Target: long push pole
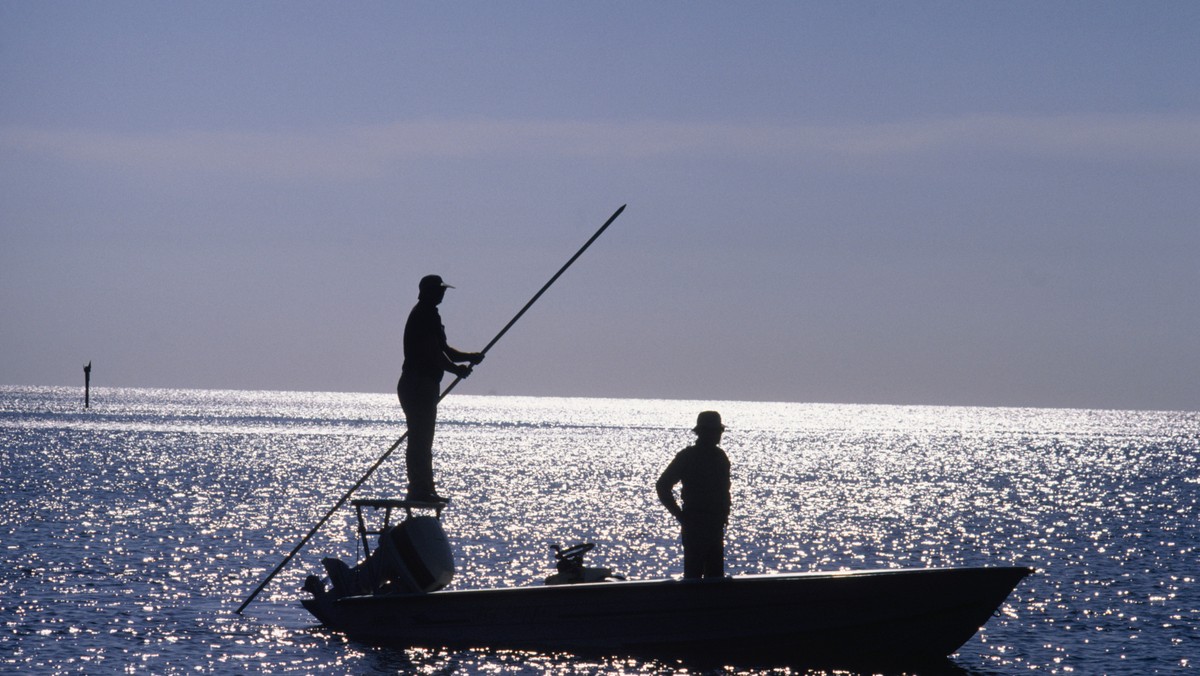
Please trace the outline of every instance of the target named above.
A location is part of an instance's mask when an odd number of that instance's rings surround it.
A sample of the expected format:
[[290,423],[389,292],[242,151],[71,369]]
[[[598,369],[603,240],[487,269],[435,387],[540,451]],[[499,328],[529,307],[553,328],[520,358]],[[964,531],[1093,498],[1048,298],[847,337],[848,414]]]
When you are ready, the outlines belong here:
[[[239,615],[324,525],[333,514],[342,507],[350,497],[399,446],[409,436],[406,430],[366,472],[322,517],[291,551],[245,600],[235,612]],[[626,205],[622,205],[609,218],[587,241],[520,310],[481,351],[485,355],[569,267],[573,264],[625,209]],[[462,378],[457,376],[439,396],[439,401],[450,393]]]

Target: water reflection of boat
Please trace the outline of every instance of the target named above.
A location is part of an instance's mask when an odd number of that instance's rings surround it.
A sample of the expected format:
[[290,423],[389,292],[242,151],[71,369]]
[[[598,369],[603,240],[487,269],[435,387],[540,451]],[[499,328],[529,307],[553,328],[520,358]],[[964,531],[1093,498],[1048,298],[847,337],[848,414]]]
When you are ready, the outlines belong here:
[[[433,517],[418,517],[382,531],[376,551],[347,578],[350,569],[332,565],[333,592],[310,578],[311,597],[302,604],[327,627],[365,643],[400,646],[502,648],[598,654],[693,658],[798,664],[940,659],[958,650],[988,619],[1031,569],[1020,567],[972,567],[736,576],[713,580],[608,581],[489,589],[437,590],[447,582],[442,548]],[[399,533],[415,520],[423,520],[428,533],[411,533],[403,543]],[[362,506],[396,501],[356,501],[363,533]]]

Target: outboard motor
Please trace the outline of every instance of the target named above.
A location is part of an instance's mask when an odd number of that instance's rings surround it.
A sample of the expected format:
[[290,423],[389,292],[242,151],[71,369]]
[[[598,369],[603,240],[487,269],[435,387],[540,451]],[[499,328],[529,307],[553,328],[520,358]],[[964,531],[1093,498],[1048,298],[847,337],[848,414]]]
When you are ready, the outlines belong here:
[[378,547],[362,563],[352,568],[340,560],[331,558],[321,560],[333,585],[333,594],[338,598],[355,595],[432,592],[445,587],[452,580],[454,572],[453,551],[439,519],[429,516],[415,516],[407,519],[397,526],[386,529],[380,534]]
[[586,553],[595,547],[595,543],[579,543],[563,550],[558,544],[550,545],[555,554],[557,573],[546,578],[544,584],[551,585],[601,582],[607,579],[624,580],[623,576],[613,574],[611,568],[593,567],[586,567],[583,563],[583,558]]

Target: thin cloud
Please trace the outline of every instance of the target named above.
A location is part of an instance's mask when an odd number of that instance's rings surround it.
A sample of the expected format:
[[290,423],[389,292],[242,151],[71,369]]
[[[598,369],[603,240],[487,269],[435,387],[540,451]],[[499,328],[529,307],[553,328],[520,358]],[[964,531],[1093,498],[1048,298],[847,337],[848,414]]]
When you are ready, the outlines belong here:
[[180,131],[144,133],[8,128],[0,130],[0,145],[14,151],[69,163],[150,172],[201,172],[278,179],[358,180],[384,174],[394,165],[422,160],[499,157],[570,158],[585,160],[712,159],[753,159],[792,160],[806,164],[904,166],[914,160],[934,161],[968,157],[975,162],[992,155],[1091,161],[1141,161],[1195,166],[1200,155],[1200,116],[978,116],[929,121],[852,125],[758,125],[649,122],[617,123],[485,120],[411,121],[372,126],[274,132]]

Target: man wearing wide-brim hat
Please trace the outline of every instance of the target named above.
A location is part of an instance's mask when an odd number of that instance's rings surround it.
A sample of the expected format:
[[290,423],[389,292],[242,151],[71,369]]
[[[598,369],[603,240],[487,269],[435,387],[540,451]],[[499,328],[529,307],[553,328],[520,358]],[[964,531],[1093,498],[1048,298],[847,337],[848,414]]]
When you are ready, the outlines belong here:
[[445,372],[451,372],[461,379],[470,375],[473,366],[483,361],[483,353],[465,352],[449,347],[437,306],[443,301],[446,289],[453,288],[437,275],[427,275],[419,281],[419,301],[409,314],[404,333],[404,360],[397,390],[408,428],[406,463],[409,483],[407,499],[428,502],[446,502],[435,490],[432,463],[432,449],[441,381]]
[[[730,463],[725,453],[718,445],[725,429],[719,413],[715,411],[704,411],[699,414],[693,430],[697,437],[696,443],[680,451],[664,471],[656,483],[657,494],[670,513],[680,522],[682,543],[684,551],[684,578],[724,577],[724,531],[730,511]],[[682,484],[680,492],[682,506],[675,500],[674,489],[675,484]]]

